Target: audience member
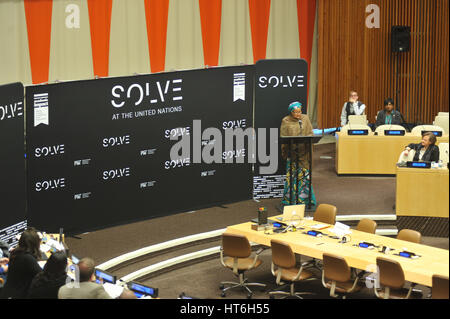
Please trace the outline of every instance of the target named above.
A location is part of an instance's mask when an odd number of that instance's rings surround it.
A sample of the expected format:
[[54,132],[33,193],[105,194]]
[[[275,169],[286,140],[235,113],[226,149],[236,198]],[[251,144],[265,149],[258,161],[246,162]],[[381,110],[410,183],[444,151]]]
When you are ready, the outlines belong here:
[[361,115],[365,114],[365,111],[366,105],[359,101],[358,100],[358,93],[354,91],[351,91],[350,94],[348,102],[345,103],[342,109],[341,114],[341,126],[348,124],[348,119],[350,115]]
[[41,257],[40,246],[40,239],[37,232],[31,228],[24,231],[21,236],[17,247],[10,253],[9,264],[6,282],[1,293],[1,298],[11,298],[16,299],[26,298],[32,280],[42,270],[38,263],[38,259]]
[[376,127],[387,124],[388,125],[394,124],[396,125],[400,125],[404,123],[402,114],[398,111],[394,109],[394,104],[393,99],[389,98],[384,101],[384,110],[379,111],[377,115],[376,122]]
[[439,147],[435,145],[436,141],[436,136],[432,132],[428,132],[423,134],[421,143],[417,144],[410,143],[406,148],[403,155],[408,156],[410,150],[414,150],[415,154],[413,160],[413,161],[434,162],[438,162],[440,157]]
[[10,248],[8,244],[4,241],[0,240],[0,259],[5,258],[9,258],[10,255],[9,250]]
[[9,256],[10,255],[9,250],[9,245],[5,242],[1,240],[0,241],[0,288],[4,283],[6,279],[6,274],[8,270]]
[[67,258],[65,252],[61,251],[57,252],[53,253],[47,261],[43,269],[43,272],[38,273],[34,278],[30,286],[30,289],[28,294],[28,298],[33,299],[58,299],[58,291],[60,287],[66,284],[67,280]]
[[112,299],[110,295],[107,293],[102,285],[95,282],[95,276],[94,272],[95,268],[95,262],[90,258],[82,258],[77,265],[79,270],[79,283],[68,283],[64,285],[59,289],[58,296],[59,299]]

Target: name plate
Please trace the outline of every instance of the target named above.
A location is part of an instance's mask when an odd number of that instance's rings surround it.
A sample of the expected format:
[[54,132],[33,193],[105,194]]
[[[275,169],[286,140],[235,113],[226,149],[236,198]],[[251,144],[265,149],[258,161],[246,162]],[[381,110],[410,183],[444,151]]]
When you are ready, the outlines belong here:
[[429,162],[418,162],[408,161],[407,163],[407,167],[416,168],[429,168],[431,167],[431,163]]
[[424,130],[422,131],[421,132],[422,136],[426,133],[430,132],[434,134],[437,137],[442,137],[443,134],[442,131],[428,131]]
[[387,136],[404,136],[405,134],[405,130],[384,130],[384,135]]
[[361,129],[357,130],[353,129],[350,129],[347,131],[348,135],[356,135],[360,136],[364,135],[368,135],[368,130],[366,129]]

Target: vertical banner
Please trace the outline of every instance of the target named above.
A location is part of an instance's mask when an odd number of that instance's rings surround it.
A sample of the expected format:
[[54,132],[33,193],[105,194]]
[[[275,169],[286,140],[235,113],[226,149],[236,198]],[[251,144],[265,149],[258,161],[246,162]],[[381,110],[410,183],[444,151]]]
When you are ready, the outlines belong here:
[[251,29],[252,39],[253,52],[254,64],[258,61],[266,58],[267,39],[270,13],[270,0],[249,0],[249,9]]
[[218,64],[220,44],[221,17],[222,13],[222,0],[199,0],[199,4],[201,20],[202,32],[203,45],[204,57],[204,62],[205,66],[217,66]]
[[[230,202],[250,199],[252,195],[251,164],[244,160],[248,155],[247,145],[236,143],[230,148],[225,146],[224,138],[230,129],[251,127],[252,117],[254,74],[254,66],[240,66],[71,82],[27,87],[27,147],[29,158],[28,190],[30,199],[29,224],[49,232],[64,228],[65,233],[72,234],[124,223]],[[44,112],[47,120],[42,120]]]
[[151,70],[152,73],[161,72],[165,71],[166,42],[168,17],[169,0],[145,0],[145,7],[146,19],[148,42]]
[[[306,61],[302,59],[281,59],[279,60],[261,60],[256,63],[255,80],[255,97],[254,126],[256,130],[260,128],[277,128],[279,133],[282,119],[289,114],[288,107],[291,102],[298,101],[303,105],[302,113],[306,115],[307,99],[307,78],[308,66]],[[255,164],[254,189],[254,198],[258,199],[263,198],[273,198],[282,197],[283,193],[286,170],[285,161],[281,159],[280,144],[279,140],[277,149],[279,156],[278,165],[278,169],[275,174],[265,175],[260,173],[259,165]],[[266,153],[268,153],[269,147],[269,143],[266,146]]]
[[112,4],[112,0],[88,0],[88,6],[91,41],[94,76],[103,77],[108,76],[109,70],[109,55],[110,33],[111,20]]
[[0,176],[0,200],[1,204],[0,233],[0,240],[5,241],[13,247],[16,243],[15,236],[26,228],[26,185],[25,167],[24,124],[24,89],[22,83],[14,83],[0,86],[0,166],[2,169]]
[[27,26],[28,44],[29,49],[32,78],[32,82],[35,84],[48,82],[49,72],[50,46],[51,32],[52,10],[53,0],[24,0],[24,7]]
[[311,65],[311,60],[313,43],[314,33],[314,29],[316,13],[316,0],[297,0],[298,31],[299,31],[300,57],[307,61],[308,65]]

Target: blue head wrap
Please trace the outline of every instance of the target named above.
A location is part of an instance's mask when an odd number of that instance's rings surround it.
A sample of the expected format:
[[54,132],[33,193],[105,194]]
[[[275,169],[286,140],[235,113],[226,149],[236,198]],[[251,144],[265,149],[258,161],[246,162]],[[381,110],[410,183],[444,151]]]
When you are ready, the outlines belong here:
[[302,104],[300,102],[296,101],[294,102],[293,102],[290,104],[288,109],[289,113],[290,113],[296,109],[301,109]]

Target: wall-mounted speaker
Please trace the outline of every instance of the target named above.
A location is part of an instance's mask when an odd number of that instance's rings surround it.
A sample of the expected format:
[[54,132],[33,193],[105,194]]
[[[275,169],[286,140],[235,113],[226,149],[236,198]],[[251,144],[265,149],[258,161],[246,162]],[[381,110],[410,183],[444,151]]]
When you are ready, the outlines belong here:
[[410,49],[410,38],[411,28],[408,26],[392,26],[391,33],[391,46],[392,52],[408,52]]

